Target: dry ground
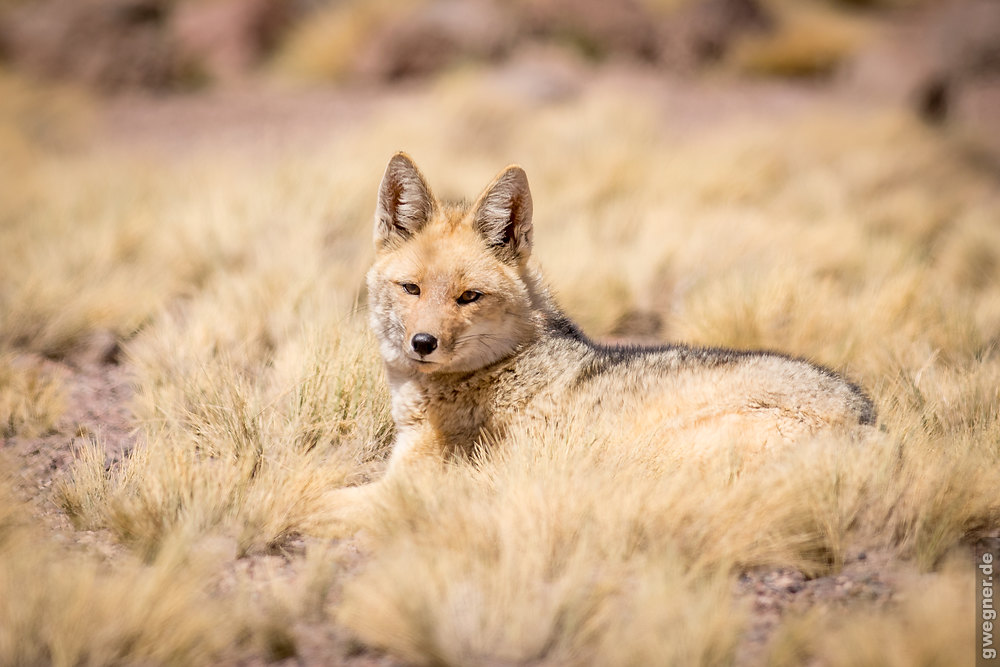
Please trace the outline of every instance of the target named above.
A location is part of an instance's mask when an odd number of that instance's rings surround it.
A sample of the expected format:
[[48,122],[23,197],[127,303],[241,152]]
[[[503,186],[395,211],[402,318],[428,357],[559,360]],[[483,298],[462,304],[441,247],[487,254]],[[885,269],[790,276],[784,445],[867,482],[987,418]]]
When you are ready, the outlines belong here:
[[[593,74],[556,58],[542,68],[463,69],[409,89],[329,92],[242,91],[160,101],[130,97],[103,104],[3,78],[0,183],[0,659],[2,664],[823,664],[971,664],[973,645],[970,543],[1000,529],[1000,174],[978,157],[976,136],[926,127],[904,110],[822,88],[708,79],[698,84],[607,67]],[[440,475],[412,479],[352,533],[333,519],[331,491],[378,475],[392,434],[377,352],[365,328],[363,284],[375,191],[386,159],[400,147],[411,153],[443,195],[471,196],[507,162],[525,165],[535,197],[538,258],[569,312],[592,334],[779,349],[843,370],[869,390],[880,409],[881,435],[865,443],[823,439],[752,461],[732,456],[698,468],[672,457],[670,442],[626,442],[592,428],[585,415],[565,431],[516,433],[481,462],[457,462]]]

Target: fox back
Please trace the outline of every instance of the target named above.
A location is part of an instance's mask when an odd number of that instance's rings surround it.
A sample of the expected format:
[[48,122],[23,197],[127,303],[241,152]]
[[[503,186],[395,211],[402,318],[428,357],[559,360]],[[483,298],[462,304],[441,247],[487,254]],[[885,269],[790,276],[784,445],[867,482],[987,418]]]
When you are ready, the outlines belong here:
[[378,195],[374,235],[377,259],[368,274],[370,322],[378,340],[391,390],[397,437],[391,467],[415,458],[440,457],[502,435],[516,419],[556,420],[571,414],[586,414],[661,433],[705,431],[748,439],[760,446],[833,428],[851,428],[875,423],[873,404],[856,386],[826,368],[776,353],[667,345],[658,347],[606,346],[593,343],[561,312],[530,260],[533,236],[531,195],[524,170],[514,165],[503,170],[471,205],[438,202],[410,158],[400,152],[389,161]]

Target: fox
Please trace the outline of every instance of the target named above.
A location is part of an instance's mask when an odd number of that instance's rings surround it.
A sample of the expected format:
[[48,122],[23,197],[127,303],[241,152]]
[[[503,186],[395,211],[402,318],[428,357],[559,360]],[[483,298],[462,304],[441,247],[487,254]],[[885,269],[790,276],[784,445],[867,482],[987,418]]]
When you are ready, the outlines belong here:
[[384,479],[389,479],[422,462],[439,462],[472,452],[483,443],[501,441],[513,424],[533,420],[556,423],[570,415],[591,415],[619,424],[624,429],[652,427],[665,436],[698,434],[739,438],[760,448],[830,431],[862,429],[876,424],[874,404],[859,386],[826,367],[781,353],[669,344],[648,346],[601,344],[590,339],[561,310],[531,255],[533,244],[532,198],[525,170],[514,164],[503,169],[471,204],[437,200],[412,159],[401,151],[390,158],[379,187],[374,218],[375,260],[366,276],[369,322],[378,344],[390,392],[395,435]]

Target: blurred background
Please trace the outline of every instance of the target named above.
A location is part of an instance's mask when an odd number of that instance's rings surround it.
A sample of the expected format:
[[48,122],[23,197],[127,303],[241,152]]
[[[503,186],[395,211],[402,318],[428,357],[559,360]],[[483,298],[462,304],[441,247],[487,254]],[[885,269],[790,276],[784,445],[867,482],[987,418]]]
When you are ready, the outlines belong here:
[[67,99],[25,102],[25,81],[68,89],[89,100],[92,125],[106,139],[189,146],[208,136],[243,141],[307,141],[368,113],[387,93],[425,88],[447,77],[481,81],[490,91],[536,105],[572,103],[595,80],[615,79],[652,98],[670,123],[684,127],[746,114],[766,118],[818,102],[903,107],[930,124],[971,132],[994,165],[1000,152],[1000,3],[986,0],[427,0],[0,0],[0,104],[7,129],[49,144],[65,144],[73,134],[60,114]]

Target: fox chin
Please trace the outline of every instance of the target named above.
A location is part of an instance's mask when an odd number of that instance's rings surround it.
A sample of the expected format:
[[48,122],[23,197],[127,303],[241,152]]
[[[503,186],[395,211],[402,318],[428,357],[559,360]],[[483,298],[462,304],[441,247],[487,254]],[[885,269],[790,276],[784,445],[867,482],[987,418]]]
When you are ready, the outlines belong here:
[[398,152],[388,163],[378,193],[374,225],[375,261],[367,275],[370,323],[378,341],[390,387],[396,434],[388,477],[418,461],[440,461],[501,437],[514,422],[535,419],[553,423],[574,414],[617,423],[628,429],[655,428],[666,446],[693,439],[679,436],[734,438],[758,448],[822,433],[870,428],[876,422],[873,404],[859,387],[829,369],[778,353],[671,345],[649,347],[600,345],[591,341],[562,313],[530,258],[533,242],[532,199],[525,171],[516,165],[504,168],[470,205],[438,201],[410,157]]

